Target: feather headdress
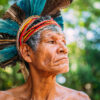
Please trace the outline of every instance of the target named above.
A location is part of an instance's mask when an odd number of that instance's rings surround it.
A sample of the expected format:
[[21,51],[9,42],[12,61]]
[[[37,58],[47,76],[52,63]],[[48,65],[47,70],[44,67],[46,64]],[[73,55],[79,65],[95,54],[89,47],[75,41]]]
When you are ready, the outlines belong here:
[[23,21],[27,18],[31,16],[36,15],[41,16],[48,15],[52,16],[57,23],[63,28],[63,21],[62,17],[60,13],[60,9],[66,7],[70,4],[71,4],[72,0],[19,0],[9,8],[5,13],[2,19],[0,19],[0,67],[1,67],[5,68],[4,67],[10,64],[14,64],[19,60],[18,53],[16,47],[16,38],[18,31],[19,28]]

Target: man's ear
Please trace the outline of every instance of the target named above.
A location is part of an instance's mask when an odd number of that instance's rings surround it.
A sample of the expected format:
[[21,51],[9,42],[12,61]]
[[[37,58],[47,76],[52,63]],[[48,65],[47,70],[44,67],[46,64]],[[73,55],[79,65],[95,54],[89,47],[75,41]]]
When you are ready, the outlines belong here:
[[32,61],[31,54],[32,56],[32,51],[30,47],[25,43],[23,43],[20,47],[20,49],[19,49],[22,57],[26,62],[31,63]]

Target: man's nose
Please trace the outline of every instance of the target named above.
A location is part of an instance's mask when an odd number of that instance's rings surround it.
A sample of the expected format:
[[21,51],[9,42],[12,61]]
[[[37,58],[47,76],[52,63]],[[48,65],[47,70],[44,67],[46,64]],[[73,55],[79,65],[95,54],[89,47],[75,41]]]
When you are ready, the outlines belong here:
[[63,43],[60,43],[57,51],[59,52],[57,53],[61,53],[68,54],[68,50],[67,46]]

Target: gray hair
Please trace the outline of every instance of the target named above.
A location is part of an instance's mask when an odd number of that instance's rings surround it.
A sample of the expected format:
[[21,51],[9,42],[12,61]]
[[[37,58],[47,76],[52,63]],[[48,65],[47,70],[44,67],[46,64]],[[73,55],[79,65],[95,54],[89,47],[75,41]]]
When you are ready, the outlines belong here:
[[28,39],[26,43],[35,51],[36,51],[38,43],[39,43],[41,33],[43,32],[41,31],[47,30],[51,30],[59,33],[63,33],[62,29],[59,27],[54,25],[51,25],[47,26],[43,28],[38,31]]

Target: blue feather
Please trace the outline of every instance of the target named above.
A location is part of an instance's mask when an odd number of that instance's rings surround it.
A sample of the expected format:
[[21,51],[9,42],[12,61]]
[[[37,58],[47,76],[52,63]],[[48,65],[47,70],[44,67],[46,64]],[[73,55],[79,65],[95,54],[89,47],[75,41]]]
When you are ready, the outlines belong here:
[[4,19],[0,19],[0,33],[8,33],[10,35],[16,36],[17,34],[17,32],[19,28],[19,26],[16,22],[9,19],[3,20]]
[[30,10],[31,12],[30,4],[30,0],[18,0],[17,2],[17,6],[18,6],[25,12],[26,18],[30,16]]
[[62,16],[59,16],[54,19],[59,25],[60,25],[63,30],[64,26],[63,21],[64,23]]
[[17,55],[17,51],[16,46],[11,46],[7,47],[2,50],[0,50],[0,63],[8,60],[12,58]]
[[37,0],[36,6],[37,5],[35,9],[34,7],[34,13],[32,14],[36,15],[40,15],[42,12],[44,8],[46,1],[47,0]]
[[33,15],[40,15],[42,12],[44,8],[46,1],[47,0],[19,0],[18,2],[17,0],[17,5],[23,10],[24,10],[26,17],[26,18]]

